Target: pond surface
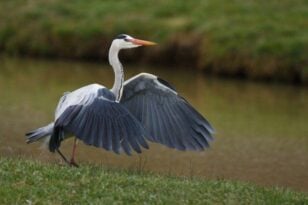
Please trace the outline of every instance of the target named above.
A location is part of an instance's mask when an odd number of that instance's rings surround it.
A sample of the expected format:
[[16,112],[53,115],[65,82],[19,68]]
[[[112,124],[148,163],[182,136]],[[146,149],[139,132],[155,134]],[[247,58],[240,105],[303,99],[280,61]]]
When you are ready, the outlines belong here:
[[[119,155],[79,143],[77,153],[77,161],[82,164],[89,163],[94,163],[109,167],[116,167],[150,171],[157,173],[185,176],[201,176],[207,179],[228,179],[254,182],[260,185],[290,187],[296,190],[308,192],[308,89],[284,85],[275,85],[228,80],[221,80],[210,78],[199,72],[186,69],[172,70],[165,68],[157,68],[131,65],[126,67],[126,79],[140,72],[151,72],[172,83],[182,95],[213,124],[216,130],[215,141],[211,144],[211,148],[202,152],[183,152],[170,149],[158,144],[151,144],[150,149],[144,151],[141,155],[135,154],[131,157]],[[62,163],[59,155],[50,153],[42,147],[40,143],[30,144],[25,143],[24,133],[28,131],[46,124],[53,120],[54,110],[61,95],[66,91],[71,91],[82,86],[96,82],[111,88],[113,81],[113,73],[109,65],[56,61],[41,61],[1,58],[0,65],[0,156],[23,157],[53,163]],[[62,142],[62,150],[66,155],[70,155],[72,146],[72,139]]]

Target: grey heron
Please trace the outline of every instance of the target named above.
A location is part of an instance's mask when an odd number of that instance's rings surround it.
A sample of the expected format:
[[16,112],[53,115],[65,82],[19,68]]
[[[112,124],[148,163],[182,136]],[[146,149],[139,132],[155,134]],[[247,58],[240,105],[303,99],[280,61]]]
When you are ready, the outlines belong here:
[[[209,142],[213,139],[213,129],[209,122],[199,113],[182,97],[178,93],[168,82],[154,75],[146,73],[141,73],[125,81],[123,68],[118,58],[118,54],[121,49],[127,49],[142,46],[156,45],[153,42],[137,39],[125,34],[119,34],[112,42],[109,52],[109,62],[114,71],[115,79],[113,86],[110,90],[103,86],[98,84],[91,84],[65,94],[60,99],[55,112],[55,121],[45,126],[34,130],[26,134],[28,144],[39,140],[45,138],[48,143],[49,151],[53,152],[57,151],[67,163],[77,166],[75,162],[75,153],[77,140],[82,140],[85,144],[106,149],[117,153],[124,152],[130,156],[133,150],[138,153],[142,153],[142,147],[148,149],[147,141],[156,142],[180,150],[202,150],[209,146]],[[70,161],[66,159],[59,149],[61,142],[66,139],[75,135],[73,149]]]

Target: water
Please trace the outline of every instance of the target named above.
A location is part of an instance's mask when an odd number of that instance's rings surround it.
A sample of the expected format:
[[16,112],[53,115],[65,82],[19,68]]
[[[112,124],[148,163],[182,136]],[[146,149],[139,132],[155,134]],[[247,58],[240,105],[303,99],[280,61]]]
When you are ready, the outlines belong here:
[[[77,153],[77,162],[82,163],[92,163],[101,164],[108,167],[117,167],[150,171],[167,174],[185,176],[199,176],[209,179],[226,179],[248,181],[261,185],[287,187],[302,191],[308,191],[308,89],[304,88],[282,85],[275,85],[227,80],[220,80],[209,78],[197,71],[190,72],[186,69],[174,70],[137,66],[126,66],[126,78],[141,72],[150,72],[158,75],[172,83],[184,97],[212,122],[217,131],[216,138],[210,149],[202,152],[184,152],[173,150],[157,144],[151,144],[151,148],[140,155],[136,154],[132,157],[115,154],[79,143]],[[29,145],[25,143],[24,133],[30,130],[46,124],[53,120],[54,110],[60,96],[66,91],[71,91],[84,85],[96,82],[111,88],[113,80],[113,73],[108,65],[84,63],[53,61],[40,61],[0,58],[0,156],[31,158],[49,163],[62,163],[58,155],[50,153],[43,148],[39,143]],[[68,140],[63,143],[61,148],[66,155],[70,155],[73,140]]]

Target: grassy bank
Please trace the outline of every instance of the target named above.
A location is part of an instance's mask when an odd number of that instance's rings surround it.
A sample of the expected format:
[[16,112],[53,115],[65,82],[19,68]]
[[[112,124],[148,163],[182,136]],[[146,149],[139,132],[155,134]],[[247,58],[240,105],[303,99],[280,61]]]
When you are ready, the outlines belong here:
[[110,204],[281,204],[308,204],[308,195],[278,188],[263,188],[244,183],[223,181],[224,180],[213,181],[179,178],[140,173],[135,173],[131,171],[122,171],[108,170],[96,165],[83,165],[79,168],[74,168],[52,164],[43,164],[39,162],[24,160],[0,158],[0,204]]
[[304,0],[241,1],[235,0],[229,1],[225,0],[209,1],[200,0],[190,1],[163,0],[147,1],[138,0],[130,1],[90,1],[82,0],[74,1],[70,0],[66,1],[57,0],[35,1],[9,0],[11,1],[0,1],[0,51],[15,55],[22,55],[75,58],[97,58],[105,57],[111,40],[115,35],[122,32],[157,41],[161,44],[155,48],[134,51],[125,57],[135,59],[135,55],[142,56],[143,60],[154,64],[187,65],[191,68],[199,68],[215,74],[240,76],[255,79],[283,80],[297,82],[308,82],[308,31],[307,27],[308,9],[308,3]]

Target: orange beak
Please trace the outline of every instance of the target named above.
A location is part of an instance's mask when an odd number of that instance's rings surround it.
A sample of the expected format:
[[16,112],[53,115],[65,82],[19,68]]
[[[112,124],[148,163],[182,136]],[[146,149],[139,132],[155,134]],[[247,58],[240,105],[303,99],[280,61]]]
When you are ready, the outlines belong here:
[[142,46],[152,46],[157,44],[154,42],[144,40],[136,39],[131,39],[130,41],[134,44]]

